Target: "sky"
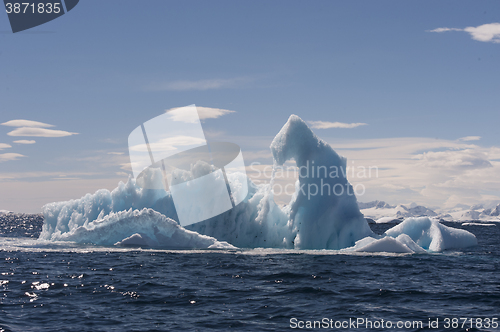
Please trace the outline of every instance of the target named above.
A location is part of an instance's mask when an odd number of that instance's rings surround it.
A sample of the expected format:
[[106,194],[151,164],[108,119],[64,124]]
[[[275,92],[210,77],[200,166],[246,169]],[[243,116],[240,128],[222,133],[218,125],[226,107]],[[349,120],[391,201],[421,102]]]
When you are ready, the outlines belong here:
[[[170,109],[195,104],[206,109],[208,116],[202,123],[208,139],[237,143],[241,146],[246,164],[259,163],[262,170],[273,162],[268,146],[292,113],[299,116],[355,168],[373,166],[379,173],[368,178],[353,173],[347,177],[354,184],[362,184],[365,190],[359,201],[384,200],[391,204],[414,202],[437,208],[450,208],[458,204],[473,204],[500,200],[500,3],[496,1],[212,1],[163,1],[85,0],[60,18],[26,31],[12,34],[6,13],[0,13],[0,209],[21,212],[40,212],[43,205],[55,201],[74,199],[102,188],[111,190],[132,174],[129,163],[127,137],[138,125]],[[254,181],[265,183],[265,176]]]

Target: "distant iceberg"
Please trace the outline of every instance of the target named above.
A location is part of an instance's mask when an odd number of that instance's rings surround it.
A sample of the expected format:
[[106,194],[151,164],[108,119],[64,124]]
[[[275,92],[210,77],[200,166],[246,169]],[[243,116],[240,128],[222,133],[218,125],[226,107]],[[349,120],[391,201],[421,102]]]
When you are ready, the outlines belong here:
[[477,238],[471,233],[464,230],[446,226],[440,223],[435,219],[424,217],[418,218],[408,218],[400,224],[393,227],[386,231],[384,236],[367,237],[359,241],[351,248],[346,248],[347,251],[376,252],[385,251],[383,252],[406,253],[439,252],[449,249],[459,249],[477,245]]
[[464,230],[446,226],[440,223],[435,219],[424,217],[419,218],[409,218],[400,224],[386,231],[385,234],[392,237],[397,237],[402,234],[406,234],[417,244],[424,249],[435,252],[439,252],[448,249],[457,249],[469,247],[477,245],[477,238],[471,233]]
[[131,177],[126,184],[121,183],[111,192],[103,189],[76,200],[46,204],[42,209],[45,219],[40,240],[65,241],[103,245],[128,245],[164,248],[255,248],[320,249],[341,249],[370,252],[379,251],[413,253],[426,250],[437,251],[474,245],[478,243],[473,234],[465,231],[452,229],[428,218],[411,218],[387,231],[385,238],[373,233],[360,210],[351,185],[345,177],[346,159],[340,156],[326,143],[317,137],[299,116],[292,115],[271,143],[271,149],[276,165],[282,165],[293,158],[299,168],[318,167],[341,170],[333,176],[300,176],[295,185],[295,191],[288,206],[280,207],[274,202],[272,190],[273,180],[267,185],[255,185],[248,178],[237,173],[227,174],[229,185],[236,188],[248,186],[248,194],[242,202],[230,210],[212,218],[183,228],[179,225],[171,194],[163,189],[144,189],[138,186]]

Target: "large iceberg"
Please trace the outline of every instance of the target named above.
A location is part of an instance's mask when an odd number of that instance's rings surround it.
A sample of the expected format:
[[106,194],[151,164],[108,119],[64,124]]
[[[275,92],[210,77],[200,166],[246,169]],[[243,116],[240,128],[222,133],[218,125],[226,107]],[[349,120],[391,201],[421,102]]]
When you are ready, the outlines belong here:
[[299,169],[299,178],[296,191],[290,203],[290,209],[288,217],[290,225],[296,230],[297,235],[294,241],[297,248],[314,249],[340,249],[353,245],[357,240],[373,234],[368,224],[359,210],[354,190],[345,176],[346,172],[346,159],[340,156],[325,142],[318,138],[298,116],[292,115],[270,145],[276,163],[281,166],[290,159],[294,159]]
[[299,249],[343,249],[360,251],[419,252],[423,250],[438,251],[453,247],[448,243],[462,243],[458,246],[467,246],[476,244],[474,235],[465,231],[458,232],[434,221],[425,222],[418,219],[410,219],[388,231],[385,237],[374,234],[359,209],[353,189],[346,177],[346,159],[340,156],[326,143],[317,137],[298,116],[292,115],[271,143],[271,150],[277,167],[293,159],[299,169],[299,177],[295,185],[295,191],[288,206],[280,207],[274,202],[272,189],[274,177],[268,185],[256,185],[245,176],[237,173],[227,174],[228,184],[233,188],[248,187],[248,194],[242,202],[230,210],[207,220],[184,227],[180,227],[170,192],[160,189],[142,189],[131,177],[126,184],[120,183],[112,192],[103,189],[76,200],[46,204],[42,210],[45,220],[40,240],[69,241],[102,245],[130,245],[167,248],[251,248],[257,247]]

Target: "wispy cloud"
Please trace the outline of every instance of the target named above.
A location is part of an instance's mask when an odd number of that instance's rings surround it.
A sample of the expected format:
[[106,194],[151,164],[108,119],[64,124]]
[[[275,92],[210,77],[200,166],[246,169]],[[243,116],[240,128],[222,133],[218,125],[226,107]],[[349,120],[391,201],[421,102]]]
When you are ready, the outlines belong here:
[[450,31],[463,31],[463,29],[453,28],[437,28],[435,29],[426,31],[429,32],[436,32],[438,33]]
[[415,156],[414,159],[420,160],[423,167],[427,168],[431,167],[445,169],[464,168],[476,169],[488,167],[492,167],[492,165],[485,153],[476,149],[465,149],[457,151],[451,150],[434,152],[436,151],[429,151]]
[[146,152],[150,149],[156,152],[165,152],[178,150],[179,147],[194,145],[193,146],[199,145],[206,144],[205,140],[201,138],[183,135],[176,136],[165,138],[158,141],[149,143],[149,147],[145,144],[141,144],[130,146],[130,151],[139,152]]
[[36,121],[27,120],[21,119],[17,119],[15,120],[11,120],[3,123],[1,124],[5,126],[18,127],[36,127],[43,128],[54,127],[54,125],[44,123]]
[[4,143],[0,143],[0,150],[8,148],[11,148],[12,146],[8,144]]
[[489,24],[485,24],[475,27],[467,27],[462,29],[458,28],[450,28],[444,27],[431,30],[428,30],[428,32],[434,32],[439,33],[451,31],[461,31],[469,33],[472,39],[479,41],[484,42],[500,43],[500,23],[491,23]]
[[225,133],[224,131],[220,131],[209,129],[205,129],[204,132],[206,138],[209,139],[213,139],[218,138],[224,135]]
[[200,91],[217,89],[234,88],[240,87],[254,80],[249,77],[236,77],[238,78],[220,79],[222,78],[216,79],[188,80],[180,80],[156,85],[150,88],[151,90],[162,91],[185,91],[200,90]]
[[235,111],[223,109],[216,108],[202,107],[197,107],[198,113],[200,117],[200,119],[208,119],[212,118],[214,119],[231,113],[235,113]]
[[17,141],[13,141],[13,143],[22,144],[34,144],[37,142],[34,140],[15,140]]
[[63,178],[85,178],[90,179],[91,177],[95,177],[99,175],[99,173],[79,171],[70,172],[52,171],[53,172],[45,171],[31,171],[27,172],[18,172],[2,173],[2,177],[6,179],[19,180],[27,180],[32,181],[34,180],[39,181],[46,180],[58,177]]
[[24,155],[16,153],[3,153],[5,154],[0,154],[0,162],[10,161],[15,160],[19,159],[17,158],[25,157]]
[[106,154],[113,155],[122,155],[125,153],[121,152],[109,152]]
[[[17,119],[15,120],[11,120],[1,124],[5,126],[15,127],[19,127],[6,134],[12,136],[40,137],[62,137],[74,135],[79,133],[75,133],[66,131],[50,129],[45,129],[49,127],[54,127],[54,125],[49,124],[36,121],[27,120],[23,119]],[[33,140],[19,140],[14,143],[23,144],[32,144],[37,143]]]
[[348,129],[355,128],[361,126],[368,125],[365,123],[347,123],[337,122],[317,121],[309,121],[307,122],[311,124],[311,128],[316,129],[320,129],[341,128]]
[[268,159],[272,160],[273,156],[270,150],[268,148],[267,150],[251,151],[243,151],[243,154],[245,158],[245,160],[250,160],[254,161],[258,159]]
[[[228,110],[224,109],[204,107],[197,106],[196,108],[198,112],[199,119],[201,120],[218,118],[224,115],[235,113],[235,111]],[[187,122],[191,122],[191,113],[182,112],[182,108],[173,108],[166,110],[170,115],[172,120],[175,121]]]
[[8,133],[7,135],[12,136],[36,137],[62,137],[74,135],[79,134],[67,131],[47,129],[43,128],[27,127],[21,127],[14,130]]
[[458,140],[462,141],[477,141],[481,139],[481,137],[479,136],[465,136],[467,137],[463,137]]

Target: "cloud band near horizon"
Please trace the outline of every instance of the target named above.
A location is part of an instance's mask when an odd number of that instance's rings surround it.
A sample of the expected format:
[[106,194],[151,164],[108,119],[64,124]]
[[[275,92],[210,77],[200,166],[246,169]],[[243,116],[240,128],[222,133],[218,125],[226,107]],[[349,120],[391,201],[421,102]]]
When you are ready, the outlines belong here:
[[365,123],[346,123],[338,122],[318,121],[308,121],[308,122],[313,129],[326,129],[337,128],[350,129],[358,127],[368,125]]

